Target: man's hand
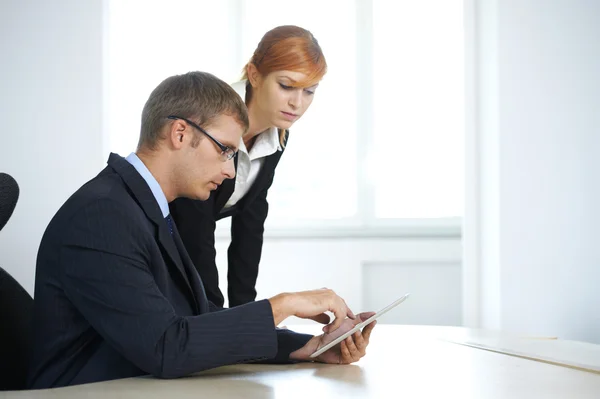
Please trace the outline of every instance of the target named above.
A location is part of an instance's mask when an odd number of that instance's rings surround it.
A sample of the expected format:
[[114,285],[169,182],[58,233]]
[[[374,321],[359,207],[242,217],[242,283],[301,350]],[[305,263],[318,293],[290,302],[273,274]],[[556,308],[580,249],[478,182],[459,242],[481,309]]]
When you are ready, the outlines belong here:
[[323,288],[316,290],[285,294],[281,294],[269,299],[273,310],[273,315],[276,326],[289,316],[294,316],[311,319],[324,324],[329,323],[330,319],[326,312],[328,311],[333,313],[335,317],[334,321],[330,325],[326,326],[327,332],[332,332],[336,330],[346,318],[355,319],[353,312],[349,309],[344,300],[340,297],[332,290]]
[[304,347],[290,354],[290,359],[295,360],[313,360],[324,363],[335,364],[348,364],[356,362],[366,354],[366,348],[369,343],[370,335],[376,323],[376,320],[363,328],[362,332],[359,331],[348,337],[343,341],[331,348],[314,359],[310,358],[310,355],[320,348],[326,345],[353,328],[357,324],[368,319],[376,313],[373,312],[366,312],[358,315],[355,320],[349,319],[344,320],[340,328],[328,333],[313,337]]

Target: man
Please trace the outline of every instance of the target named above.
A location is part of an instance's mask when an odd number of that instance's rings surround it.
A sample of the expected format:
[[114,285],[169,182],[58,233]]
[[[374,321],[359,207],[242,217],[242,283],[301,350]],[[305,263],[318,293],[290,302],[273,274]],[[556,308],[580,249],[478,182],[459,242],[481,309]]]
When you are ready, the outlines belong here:
[[[168,212],[168,202],[180,197],[205,200],[222,181],[235,175],[233,160],[242,134],[248,127],[248,116],[243,102],[230,86],[208,73],[194,72],[165,79],[151,94],[143,110],[141,132],[137,152],[124,159],[111,153],[106,168],[69,198],[50,222],[41,242],[36,267],[33,356],[29,374],[29,387],[34,388],[55,387],[150,374],[164,378],[177,377],[223,365],[247,362],[284,362],[310,360],[309,355],[371,314],[354,315],[339,296],[327,289],[280,295],[231,309],[219,309],[207,300],[201,280],[186,252]],[[351,363],[363,357],[373,324],[319,356],[317,360],[328,363]],[[335,313],[335,320],[324,328],[325,334],[315,337],[275,328],[282,320],[293,315],[328,323],[327,311]]]

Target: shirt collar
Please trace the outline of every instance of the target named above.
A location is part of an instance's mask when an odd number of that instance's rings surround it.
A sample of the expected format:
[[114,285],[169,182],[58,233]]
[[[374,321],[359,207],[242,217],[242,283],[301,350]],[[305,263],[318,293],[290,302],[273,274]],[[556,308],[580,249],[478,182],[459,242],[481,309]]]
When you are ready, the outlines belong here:
[[130,155],[125,158],[138,172],[143,178],[146,182],[151,190],[161,210],[163,217],[167,217],[169,214],[169,208],[167,200],[165,195],[157,181],[145,165],[135,153],[131,153]]

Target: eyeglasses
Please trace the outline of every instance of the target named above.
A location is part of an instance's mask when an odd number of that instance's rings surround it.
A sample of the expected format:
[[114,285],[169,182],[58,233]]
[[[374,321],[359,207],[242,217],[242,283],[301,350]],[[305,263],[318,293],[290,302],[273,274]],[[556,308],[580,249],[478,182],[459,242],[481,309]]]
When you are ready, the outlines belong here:
[[229,161],[237,155],[237,151],[223,144],[216,139],[212,136],[205,130],[195,123],[185,118],[179,116],[171,115],[166,117],[167,119],[176,120],[182,120],[186,122],[204,134],[216,144],[220,148],[221,152],[221,160],[224,162]]

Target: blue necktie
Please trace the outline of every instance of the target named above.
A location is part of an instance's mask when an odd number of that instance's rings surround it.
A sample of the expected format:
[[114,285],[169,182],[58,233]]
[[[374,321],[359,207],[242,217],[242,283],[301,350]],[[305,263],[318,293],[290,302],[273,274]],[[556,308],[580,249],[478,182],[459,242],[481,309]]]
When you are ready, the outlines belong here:
[[173,236],[173,222],[171,217],[169,213],[165,219],[167,223],[169,230],[171,236]]

